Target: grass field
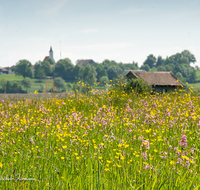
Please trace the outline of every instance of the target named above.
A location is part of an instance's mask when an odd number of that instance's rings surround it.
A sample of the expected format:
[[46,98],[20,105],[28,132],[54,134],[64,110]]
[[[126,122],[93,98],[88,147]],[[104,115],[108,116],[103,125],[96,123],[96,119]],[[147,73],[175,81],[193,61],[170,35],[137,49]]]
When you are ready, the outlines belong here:
[[[52,89],[52,79],[41,80],[41,81],[40,83],[38,79],[30,79],[31,81],[31,88],[29,89],[28,90],[29,93],[34,93],[36,91],[40,91],[38,90],[42,87],[39,86],[43,85],[45,86],[47,82],[47,88],[48,90]],[[11,81],[15,81],[19,82],[23,80],[23,77],[21,76],[17,76],[14,74],[9,74],[5,75],[0,75],[0,81],[3,80]],[[27,90],[25,89],[23,88],[23,90]]]
[[101,95],[91,95],[85,96],[80,94],[67,96],[60,99],[52,98],[40,100],[35,99],[29,100],[16,101],[0,100],[0,120],[1,124],[0,135],[0,189],[122,189],[160,189],[164,190],[169,189],[199,189],[200,185],[200,176],[199,172],[200,166],[200,151],[199,147],[200,133],[200,111],[199,106],[200,102],[200,98],[199,94],[194,94],[191,89],[189,93],[180,92],[176,92],[169,94],[157,95],[138,95],[134,93],[126,94],[124,92],[112,90]]
[[200,83],[195,83],[193,84],[188,84],[189,87],[193,87],[194,90],[200,92]]
[[200,71],[196,71],[197,76],[197,80],[200,81]]

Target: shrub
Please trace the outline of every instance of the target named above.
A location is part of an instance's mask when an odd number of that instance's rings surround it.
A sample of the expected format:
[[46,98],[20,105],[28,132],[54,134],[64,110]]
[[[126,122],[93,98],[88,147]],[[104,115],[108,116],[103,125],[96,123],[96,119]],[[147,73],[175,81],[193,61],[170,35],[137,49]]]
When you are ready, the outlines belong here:
[[54,79],[54,85],[58,90],[59,91],[64,91],[66,89],[65,82],[61,77],[58,77]]
[[130,79],[127,84],[124,88],[125,92],[129,93],[133,91],[131,90],[133,90],[137,93],[141,94],[146,92],[150,92],[152,90],[152,86],[148,85],[145,81],[140,78],[136,78],[138,79]]

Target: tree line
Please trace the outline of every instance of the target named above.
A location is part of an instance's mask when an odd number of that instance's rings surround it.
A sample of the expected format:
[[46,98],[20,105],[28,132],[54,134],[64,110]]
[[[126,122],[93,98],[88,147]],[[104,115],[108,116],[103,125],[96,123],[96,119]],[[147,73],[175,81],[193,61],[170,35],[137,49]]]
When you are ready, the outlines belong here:
[[177,53],[165,59],[160,56],[156,57],[152,54],[147,56],[147,57],[143,64],[139,67],[137,62],[127,63],[118,63],[115,61],[106,59],[101,63],[93,62],[95,63],[89,63],[85,66],[80,66],[78,62],[74,66],[69,58],[61,59],[55,63],[50,59],[50,58],[44,61],[39,61],[35,63],[33,72],[32,68],[32,64],[27,60],[21,60],[16,64],[15,71],[15,75],[22,75],[24,78],[27,77],[33,78],[41,80],[47,76],[60,77],[66,82],[74,83],[75,82],[81,81],[87,84],[92,85],[95,83],[105,84],[110,82],[109,81],[119,77],[120,76],[124,76],[128,70],[145,70],[149,72],[162,71],[170,71],[178,78],[184,83],[187,82],[195,82],[197,78],[196,71],[195,69],[191,69],[190,64],[196,62],[196,58],[192,53],[187,50],[185,50],[180,53]]
[[184,83],[188,82],[191,83],[196,82],[197,78],[196,69],[191,67],[190,64],[196,62],[196,58],[195,57],[192,53],[187,50],[185,50],[180,53],[177,53],[168,57],[165,59],[164,59],[160,56],[159,56],[156,58],[153,54],[149,55],[140,68],[141,70],[145,70],[150,72],[154,71],[170,71],[180,80]]

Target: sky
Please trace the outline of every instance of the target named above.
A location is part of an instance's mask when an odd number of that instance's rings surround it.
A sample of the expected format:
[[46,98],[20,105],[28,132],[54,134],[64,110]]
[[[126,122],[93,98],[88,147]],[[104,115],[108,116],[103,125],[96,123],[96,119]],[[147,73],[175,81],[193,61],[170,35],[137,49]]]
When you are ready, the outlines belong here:
[[140,67],[150,53],[157,57],[160,55],[164,58],[188,49],[195,56],[197,61],[195,65],[200,66],[200,0],[101,0],[0,0],[0,66],[3,67],[15,65],[19,60],[26,59],[33,64],[49,55],[50,46],[52,46],[55,62],[60,59],[69,58],[74,65],[78,59],[92,59],[96,62],[101,63],[104,59],[114,60],[118,62],[127,63],[137,62]]

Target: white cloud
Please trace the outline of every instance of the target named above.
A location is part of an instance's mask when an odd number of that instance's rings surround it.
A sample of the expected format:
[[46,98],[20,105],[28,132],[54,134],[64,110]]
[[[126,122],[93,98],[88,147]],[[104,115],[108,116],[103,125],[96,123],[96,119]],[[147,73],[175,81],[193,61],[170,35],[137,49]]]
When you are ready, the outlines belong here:
[[96,29],[85,29],[80,32],[82,33],[87,33],[85,34],[90,33],[98,32],[98,30]]

